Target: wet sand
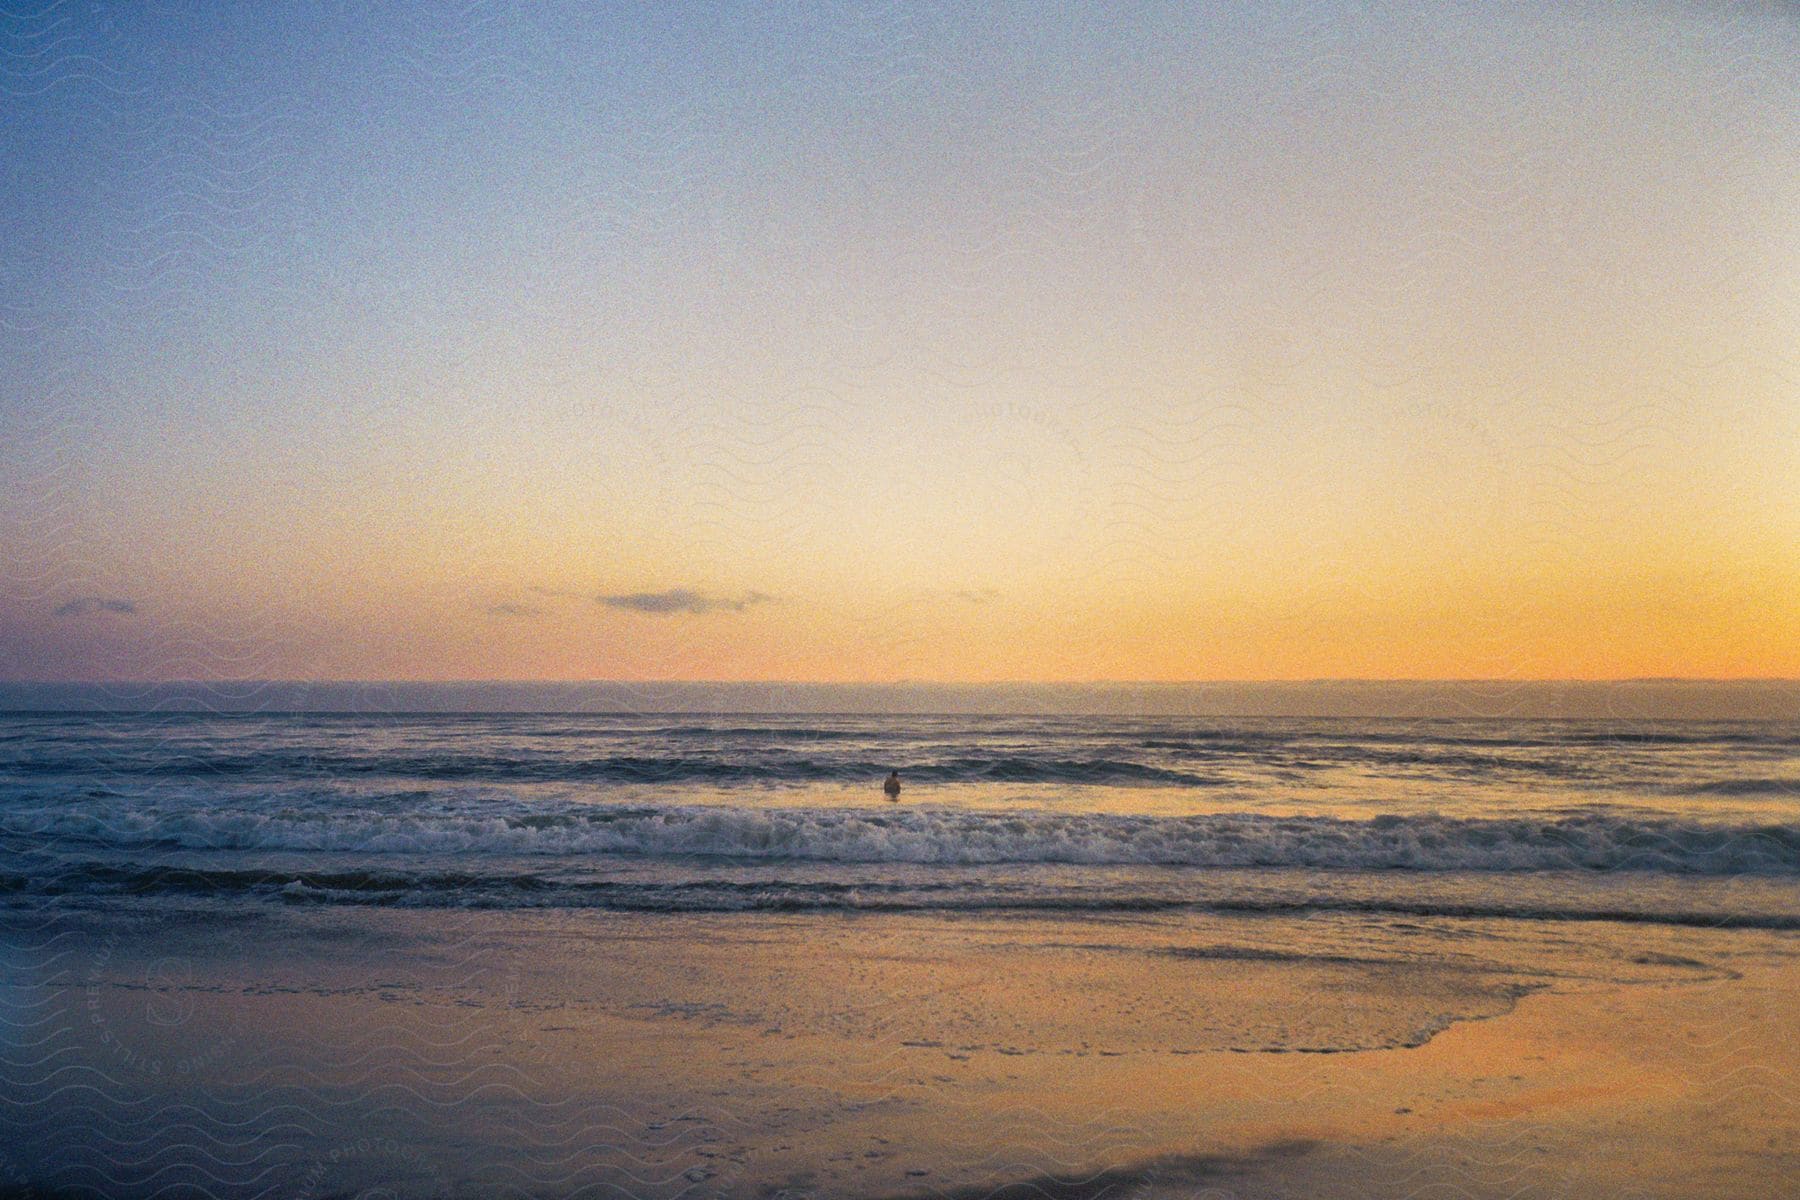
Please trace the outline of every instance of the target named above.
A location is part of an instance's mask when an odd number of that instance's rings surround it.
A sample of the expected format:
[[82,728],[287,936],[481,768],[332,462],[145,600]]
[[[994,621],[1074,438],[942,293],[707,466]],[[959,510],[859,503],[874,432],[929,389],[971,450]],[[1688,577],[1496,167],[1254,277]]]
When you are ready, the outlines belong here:
[[1800,1173],[1800,1113],[1795,1110],[1800,936],[1791,933],[1572,922],[1173,915],[1084,918],[875,915],[794,916],[352,910],[296,905],[265,912],[36,913],[7,921],[0,1181],[15,1191],[64,1187],[128,1196],[202,1188],[213,1195],[392,1195],[873,1196],[1775,1196]]

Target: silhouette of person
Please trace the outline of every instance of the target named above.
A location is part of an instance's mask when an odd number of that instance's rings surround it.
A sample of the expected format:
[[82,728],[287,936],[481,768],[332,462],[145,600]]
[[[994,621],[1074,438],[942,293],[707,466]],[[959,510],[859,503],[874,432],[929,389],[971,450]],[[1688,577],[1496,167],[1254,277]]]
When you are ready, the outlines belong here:
[[890,773],[883,785],[883,789],[889,800],[897,800],[901,790],[901,784],[897,770]]

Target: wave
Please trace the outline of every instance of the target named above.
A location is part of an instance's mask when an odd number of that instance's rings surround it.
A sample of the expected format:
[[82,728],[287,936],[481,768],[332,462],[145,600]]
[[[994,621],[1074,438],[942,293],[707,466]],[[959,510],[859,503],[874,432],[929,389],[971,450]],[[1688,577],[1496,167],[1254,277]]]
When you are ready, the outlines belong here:
[[[883,777],[895,764],[892,760],[857,757],[786,756],[760,752],[733,759],[716,754],[621,754],[581,757],[558,754],[281,754],[262,751],[248,754],[176,755],[141,761],[98,765],[92,756],[76,760],[49,758],[15,762],[10,773],[26,777],[71,774],[178,779],[232,778],[293,780],[376,778],[408,778],[442,782],[669,784],[868,784]],[[1225,782],[1212,776],[1120,758],[971,753],[899,764],[909,782],[936,784],[989,782],[1058,785],[1209,787]]]
[[1776,795],[1800,798],[1800,778],[1779,778],[1756,777],[1712,780],[1682,786],[1677,790],[1681,793],[1732,796],[1747,796]]
[[661,786],[752,790],[869,786],[897,767],[908,783],[941,786],[987,784],[1033,788],[1368,788],[1387,779],[1496,793],[1564,784],[1594,792],[1727,797],[1787,794],[1781,781],[1733,780],[1734,775],[1781,775],[1799,738],[1793,723],[1757,725],[1516,722],[1228,721],[1129,718],[761,717],[746,714],[625,716],[439,714],[434,716],[26,719],[28,730],[0,729],[14,740],[0,758],[0,787],[37,788],[83,784],[234,789],[324,786],[349,791],[404,784],[629,789]]
[[[1019,886],[967,878],[943,882],[707,879],[684,881],[567,880],[535,872],[502,871],[491,875],[460,871],[424,870],[161,867],[87,862],[32,876],[0,875],[0,894],[16,905],[53,897],[168,896],[234,901],[249,897],[290,904],[430,908],[571,908],[646,913],[807,913],[826,912],[1105,915],[1193,912],[1251,916],[1299,916],[1334,913],[1433,918],[1633,923],[1719,928],[1800,929],[1800,912],[1716,906],[1709,908],[1603,902],[1437,898],[1300,891],[1282,895],[1182,895],[1179,887],[1091,891],[1070,888]],[[1227,952],[1226,957],[1256,957],[1256,951]]]
[[[555,731],[535,730],[517,739],[437,737],[422,745],[356,744],[347,741],[250,748],[238,744],[189,746],[38,743],[0,765],[0,780],[49,780],[62,777],[183,781],[264,781],[410,779],[433,782],[756,785],[866,784],[897,768],[912,782],[938,784],[991,782],[1041,785],[1217,787],[1244,771],[1297,770],[1313,774],[1344,768],[1417,779],[1434,775],[1455,783],[1556,778],[1611,788],[1642,786],[1665,788],[1674,763],[1663,765],[1637,754],[1598,758],[1584,742],[1413,739],[1292,737],[1083,735],[1064,738],[877,734],[827,729],[671,726],[590,740],[588,745],[565,745]],[[1696,789],[1729,793],[1730,780]]]
[[1527,872],[1577,869],[1654,871],[1703,875],[1800,875],[1800,823],[1695,823],[1669,818],[1584,814],[1555,818],[1459,818],[1440,815],[1387,815],[1365,820],[1235,813],[1174,817],[1021,811],[994,813],[938,809],[823,809],[771,807],[559,805],[530,808],[515,802],[405,810],[160,808],[140,802],[15,810],[0,817],[0,830],[25,842],[211,850],[424,854],[604,855],[850,863],[961,864],[1041,863],[1199,867],[1303,867],[1365,870]]

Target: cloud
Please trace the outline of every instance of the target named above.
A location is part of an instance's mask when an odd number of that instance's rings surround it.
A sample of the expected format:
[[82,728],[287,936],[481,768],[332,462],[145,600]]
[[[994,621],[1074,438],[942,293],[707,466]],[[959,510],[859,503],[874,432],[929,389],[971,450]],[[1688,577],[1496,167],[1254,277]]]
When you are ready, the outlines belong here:
[[55,609],[54,614],[58,617],[76,617],[99,613],[108,613],[126,615],[133,615],[137,611],[134,603],[128,600],[98,596],[85,596],[69,600]]
[[980,605],[989,603],[998,598],[999,592],[993,588],[981,588],[979,589],[965,589],[955,590],[950,593],[951,597],[972,604]]
[[759,591],[748,591],[737,597],[715,596],[686,588],[672,588],[664,591],[605,594],[596,597],[598,602],[609,607],[650,614],[701,614],[714,611],[741,612],[756,605],[770,601],[774,598]]
[[912,594],[916,602],[937,605],[961,605],[984,606],[998,601],[1002,595],[1000,590],[990,587],[973,588],[925,588]]
[[487,614],[494,617],[509,618],[520,618],[535,617],[541,615],[543,610],[536,606],[511,602],[500,602],[488,606],[486,610]]

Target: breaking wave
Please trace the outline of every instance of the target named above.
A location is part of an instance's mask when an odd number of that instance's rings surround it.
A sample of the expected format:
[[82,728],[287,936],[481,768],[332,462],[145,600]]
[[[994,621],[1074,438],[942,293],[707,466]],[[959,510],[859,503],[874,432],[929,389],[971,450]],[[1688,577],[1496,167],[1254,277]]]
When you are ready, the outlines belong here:
[[1579,869],[1701,874],[1800,875],[1800,823],[1727,824],[1589,813],[1553,818],[1462,818],[1439,815],[1385,815],[1363,820],[1318,816],[1286,817],[1240,813],[1173,817],[1024,810],[998,813],[924,808],[902,810],[590,805],[535,806],[489,802],[447,811],[211,808],[94,805],[7,813],[0,829],[14,837],[119,848],[415,854],[604,855],[850,863],[983,864],[1036,863],[1205,867],[1297,867],[1368,870],[1521,872]]

